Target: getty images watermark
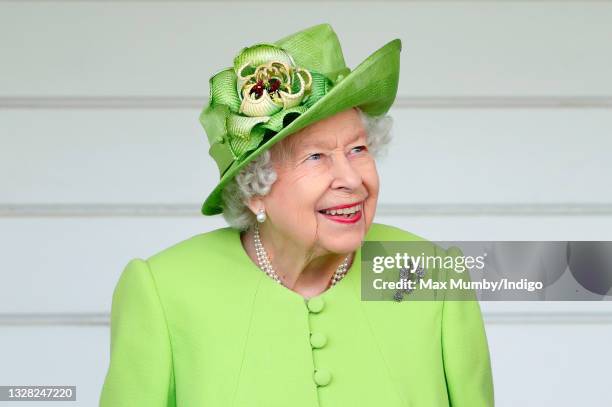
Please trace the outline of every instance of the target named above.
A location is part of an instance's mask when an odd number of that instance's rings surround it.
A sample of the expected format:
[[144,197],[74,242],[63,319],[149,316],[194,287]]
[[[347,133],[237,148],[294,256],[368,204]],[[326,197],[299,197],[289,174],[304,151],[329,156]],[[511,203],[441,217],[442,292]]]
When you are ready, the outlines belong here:
[[612,242],[592,241],[540,241],[438,242],[368,241],[362,244],[361,268],[362,300],[390,300],[395,301],[418,300],[553,301],[601,301],[612,300]]

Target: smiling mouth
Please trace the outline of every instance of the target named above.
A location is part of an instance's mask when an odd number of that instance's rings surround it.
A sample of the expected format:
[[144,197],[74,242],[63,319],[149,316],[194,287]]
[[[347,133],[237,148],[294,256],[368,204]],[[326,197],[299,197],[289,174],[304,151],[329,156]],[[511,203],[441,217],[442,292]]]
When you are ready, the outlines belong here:
[[341,223],[355,223],[361,219],[362,215],[363,205],[363,201],[353,206],[343,208],[318,210],[318,212],[322,214],[327,219]]
[[326,216],[329,217],[350,220],[348,219],[353,219],[361,214],[361,211],[359,211],[354,213],[348,214],[341,214],[331,215],[323,212],[319,212]]

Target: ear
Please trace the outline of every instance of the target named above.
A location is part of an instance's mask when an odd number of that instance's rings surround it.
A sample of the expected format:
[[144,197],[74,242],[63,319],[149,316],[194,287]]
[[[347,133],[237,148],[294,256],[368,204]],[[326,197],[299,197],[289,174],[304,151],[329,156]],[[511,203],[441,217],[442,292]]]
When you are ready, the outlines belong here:
[[261,208],[265,208],[265,206],[262,197],[257,195],[254,195],[246,202],[245,203],[248,208],[256,215]]

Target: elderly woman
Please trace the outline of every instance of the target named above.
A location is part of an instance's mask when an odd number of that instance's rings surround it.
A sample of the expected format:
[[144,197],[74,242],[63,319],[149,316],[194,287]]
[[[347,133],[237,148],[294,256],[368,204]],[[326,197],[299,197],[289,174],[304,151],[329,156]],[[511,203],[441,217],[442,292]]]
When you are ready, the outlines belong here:
[[273,43],[244,48],[234,60],[234,66],[212,76],[210,100],[201,117],[222,179],[201,207],[204,215],[222,214],[230,226],[193,236],[143,260],[136,257],[127,264],[114,291],[111,315],[111,358],[100,400],[101,407],[208,406],[280,407],[349,406],[441,406],[468,407],[493,406],[493,390],[488,345],[477,301],[409,301],[361,301],[361,246],[364,241],[422,241],[420,237],[393,226],[373,223],[380,188],[375,158],[389,140],[391,119],[386,115],[395,97],[398,83],[400,40],[393,40],[369,56],[352,73],[345,65],[336,34],[328,24],[319,24]]

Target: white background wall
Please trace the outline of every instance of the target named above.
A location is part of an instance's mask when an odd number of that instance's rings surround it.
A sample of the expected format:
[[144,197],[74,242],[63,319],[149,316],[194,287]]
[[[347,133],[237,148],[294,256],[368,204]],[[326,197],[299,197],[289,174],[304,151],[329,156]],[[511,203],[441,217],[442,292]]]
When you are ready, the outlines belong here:
[[[208,97],[208,77],[230,63],[238,49],[258,41],[272,41],[311,25],[329,21],[339,35],[350,68],[389,40],[401,37],[403,44],[399,96],[391,112],[396,121],[393,145],[378,167],[383,181],[376,222],[393,224],[433,240],[612,240],[612,160],[612,3],[605,1],[329,1],[214,2],[210,1],[0,1],[0,244],[3,261],[0,277],[0,385],[77,385],[78,401],[66,405],[96,406],[109,359],[108,315],[112,292],[123,266],[133,257],[145,257],[193,235],[226,225],[221,217],[201,217],[199,207],[219,176],[197,117]],[[482,303],[490,342],[497,406],[612,406],[609,384],[612,310],[609,303],[488,303]]]

